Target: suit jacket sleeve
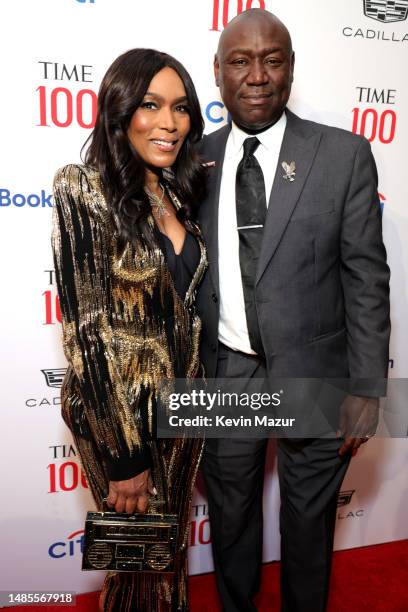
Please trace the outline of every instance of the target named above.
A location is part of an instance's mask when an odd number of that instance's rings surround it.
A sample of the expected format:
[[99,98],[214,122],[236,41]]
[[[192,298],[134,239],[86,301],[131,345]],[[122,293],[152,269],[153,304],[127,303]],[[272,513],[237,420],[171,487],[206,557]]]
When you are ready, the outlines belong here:
[[128,402],[124,386],[116,363],[110,323],[109,288],[109,264],[110,248],[107,227],[107,211],[100,206],[101,194],[93,190],[86,173],[80,166],[70,165],[58,171],[54,181],[54,203],[52,243],[62,320],[64,352],[77,378],[86,416],[93,439],[106,462],[111,480],[122,480],[132,477],[145,470],[150,464],[149,452],[142,440],[140,430]]
[[389,355],[390,320],[389,315],[389,270],[386,260],[386,253],[382,238],[382,226],[380,205],[377,189],[377,170],[370,146],[366,139],[362,139],[357,149],[343,215],[341,239],[341,276],[345,302],[348,356],[351,385],[350,390],[353,394],[373,397],[385,395]]

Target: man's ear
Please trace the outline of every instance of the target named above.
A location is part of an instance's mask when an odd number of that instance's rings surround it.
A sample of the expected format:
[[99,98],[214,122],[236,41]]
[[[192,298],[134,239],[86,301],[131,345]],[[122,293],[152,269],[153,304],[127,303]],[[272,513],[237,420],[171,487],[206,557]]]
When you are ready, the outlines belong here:
[[214,57],[214,68],[215,82],[217,87],[219,87],[219,62],[218,57],[216,54]]
[[294,79],[294,75],[295,57],[295,53],[293,50],[291,58],[291,81],[292,83]]

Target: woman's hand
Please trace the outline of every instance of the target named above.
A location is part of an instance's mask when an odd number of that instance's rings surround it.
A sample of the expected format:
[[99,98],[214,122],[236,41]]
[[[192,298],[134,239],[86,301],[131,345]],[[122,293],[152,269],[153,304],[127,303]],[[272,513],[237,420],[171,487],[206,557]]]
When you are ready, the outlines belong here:
[[109,482],[109,493],[107,499],[107,503],[109,507],[114,508],[116,512],[125,512],[131,514],[138,512],[146,512],[150,495],[156,495],[156,491],[153,485],[150,470],[149,469],[136,476],[126,480]]

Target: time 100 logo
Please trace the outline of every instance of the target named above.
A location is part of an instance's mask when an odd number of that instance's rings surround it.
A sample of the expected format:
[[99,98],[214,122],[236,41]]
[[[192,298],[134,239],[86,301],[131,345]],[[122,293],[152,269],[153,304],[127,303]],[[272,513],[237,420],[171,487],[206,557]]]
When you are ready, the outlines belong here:
[[211,31],[219,31],[225,27],[231,19],[246,10],[253,8],[258,8],[265,9],[265,0],[242,0],[218,0],[213,0],[213,5],[212,24]]
[[356,87],[357,95],[357,101],[359,105],[352,109],[353,118],[352,127],[352,131],[366,137],[371,142],[378,139],[383,144],[389,144],[395,139],[397,122],[397,112],[393,109],[383,107],[396,105],[398,93],[396,89],[384,88],[378,88],[371,85],[360,85]]
[[[39,116],[38,126],[45,127],[53,126],[64,128],[74,125],[87,129],[93,128],[96,120],[98,100],[97,94],[88,84],[93,83],[93,68],[92,64],[78,63],[73,64],[45,59],[37,62],[41,78],[48,82],[36,88],[36,92],[38,96]],[[62,85],[61,81],[69,82]],[[58,83],[50,83],[53,81]]]
[[355,107],[352,111],[353,117],[352,131],[366,137],[371,143],[377,138],[382,144],[388,144],[394,140],[396,131],[397,116],[395,111],[390,109],[379,111],[375,108],[360,109],[359,107]]
[[81,467],[75,461],[66,461],[57,466],[55,463],[51,463],[46,467],[49,471],[49,486],[48,493],[57,493],[61,491],[66,492],[76,490],[79,486],[85,489],[88,488],[85,475]]
[[93,128],[95,124],[97,109],[97,93],[90,89],[82,89],[74,93],[65,87],[56,87],[51,89],[46,86],[42,85],[37,88],[39,99],[39,112],[40,120],[38,126],[47,127],[51,125],[58,127],[65,128],[71,126],[74,122],[80,127],[88,129]]

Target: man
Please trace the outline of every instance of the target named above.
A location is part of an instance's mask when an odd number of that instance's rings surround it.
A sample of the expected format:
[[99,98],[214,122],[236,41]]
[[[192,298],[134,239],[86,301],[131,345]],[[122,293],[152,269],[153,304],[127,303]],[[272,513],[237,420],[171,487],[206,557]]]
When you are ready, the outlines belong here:
[[[208,378],[282,377],[350,379],[352,392],[343,403],[343,423],[353,423],[345,437],[285,438],[278,439],[278,464],[281,498],[281,576],[282,610],[292,612],[318,612],[326,610],[338,493],[352,453],[375,432],[378,398],[385,391],[381,380],[387,376],[389,331],[388,270],[382,237],[376,170],[369,143],[365,139],[342,130],[302,120],[286,109],[293,79],[294,55],[288,30],[273,14],[254,8],[233,19],[221,35],[214,64],[216,81],[233,123],[204,138],[201,153],[209,168],[209,193],[200,210],[200,220],[208,248],[210,269],[200,289],[199,308],[203,323],[202,358]],[[217,584],[225,612],[254,611],[253,597],[259,589],[262,547],[262,493],[266,439],[207,439],[203,467],[209,503]]]

